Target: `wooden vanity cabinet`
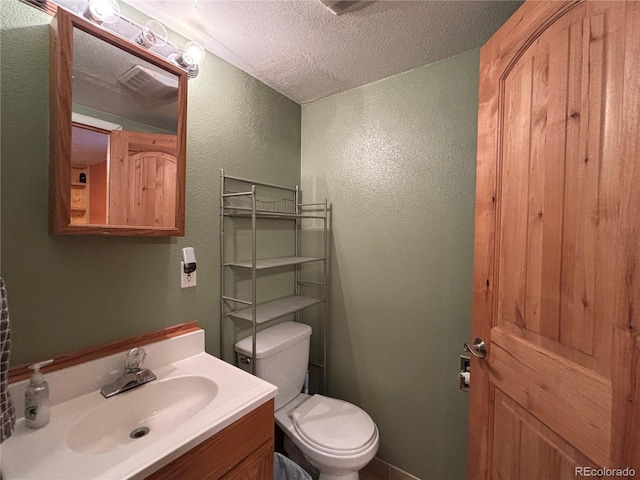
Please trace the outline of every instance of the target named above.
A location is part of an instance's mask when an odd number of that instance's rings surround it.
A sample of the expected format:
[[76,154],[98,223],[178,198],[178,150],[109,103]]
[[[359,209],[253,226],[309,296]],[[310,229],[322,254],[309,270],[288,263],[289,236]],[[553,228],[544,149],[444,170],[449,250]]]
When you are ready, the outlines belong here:
[[158,471],[147,477],[148,480],[273,480],[274,444],[274,401],[270,400],[173,461]]

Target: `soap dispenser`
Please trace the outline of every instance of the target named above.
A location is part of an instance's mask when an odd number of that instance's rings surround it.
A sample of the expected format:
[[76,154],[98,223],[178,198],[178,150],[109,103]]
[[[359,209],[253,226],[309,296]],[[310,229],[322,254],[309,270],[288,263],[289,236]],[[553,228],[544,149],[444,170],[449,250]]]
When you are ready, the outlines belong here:
[[26,388],[25,395],[25,425],[30,428],[41,428],[48,424],[50,419],[50,409],[49,388],[48,383],[44,380],[43,375],[40,371],[40,368],[53,362],[53,358],[45,361],[34,364],[28,367],[34,371],[29,383]]

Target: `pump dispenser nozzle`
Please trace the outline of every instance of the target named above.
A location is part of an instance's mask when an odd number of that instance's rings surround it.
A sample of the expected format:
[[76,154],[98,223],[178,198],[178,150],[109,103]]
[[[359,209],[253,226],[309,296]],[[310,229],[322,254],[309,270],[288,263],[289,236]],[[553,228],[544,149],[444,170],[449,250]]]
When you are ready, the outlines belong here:
[[43,361],[29,366],[28,368],[34,370],[34,372],[30,380],[30,385],[37,385],[41,384],[44,380],[43,375],[40,371],[42,367],[52,363],[54,360],[50,358],[49,360]]

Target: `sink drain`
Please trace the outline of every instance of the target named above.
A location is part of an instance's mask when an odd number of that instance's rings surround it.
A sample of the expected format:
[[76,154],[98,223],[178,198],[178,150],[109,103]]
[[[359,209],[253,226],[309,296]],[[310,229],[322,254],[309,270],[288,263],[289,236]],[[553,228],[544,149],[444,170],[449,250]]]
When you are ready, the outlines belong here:
[[145,436],[149,433],[150,429],[147,427],[141,427],[135,429],[130,433],[130,437],[134,439],[137,439]]

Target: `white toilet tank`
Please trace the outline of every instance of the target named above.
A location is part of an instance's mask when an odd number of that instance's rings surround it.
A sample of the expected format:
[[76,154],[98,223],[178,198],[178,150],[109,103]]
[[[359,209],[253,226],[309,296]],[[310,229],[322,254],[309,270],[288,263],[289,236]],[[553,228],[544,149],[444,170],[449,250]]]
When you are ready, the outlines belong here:
[[[275,409],[277,410],[288,403],[300,393],[303,387],[309,359],[310,336],[312,331],[310,326],[295,322],[285,322],[268,328],[257,333],[256,342],[256,375],[268,382],[278,387],[278,393],[275,399]],[[251,372],[251,365],[246,361],[252,357],[252,337],[250,336],[236,343],[235,350],[237,352],[238,366],[246,371]]]

